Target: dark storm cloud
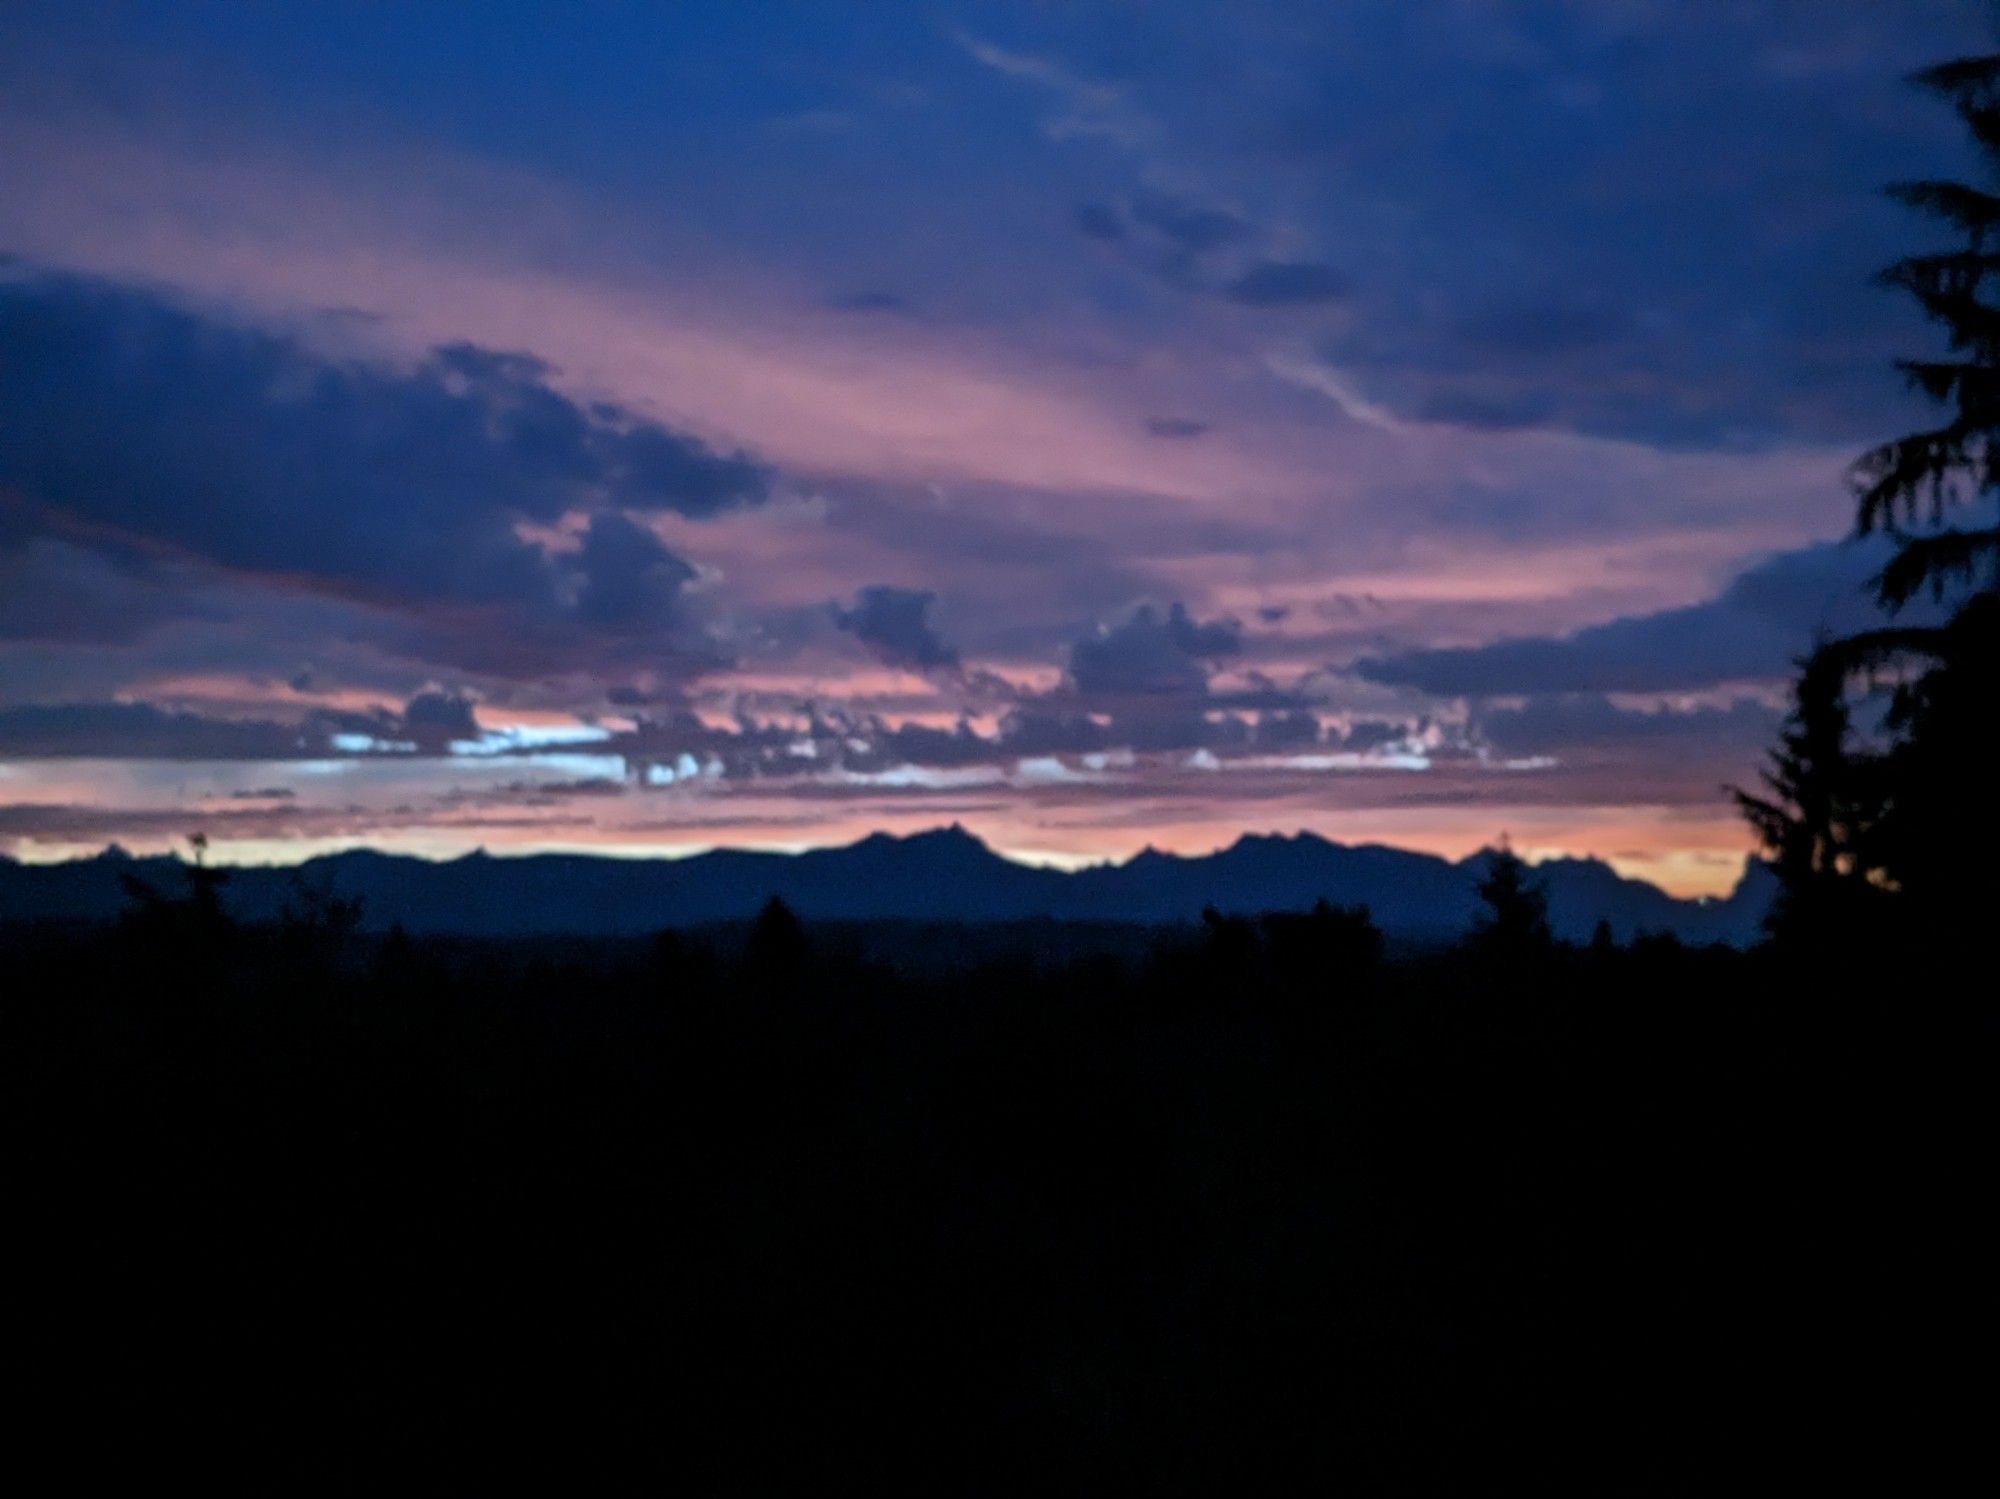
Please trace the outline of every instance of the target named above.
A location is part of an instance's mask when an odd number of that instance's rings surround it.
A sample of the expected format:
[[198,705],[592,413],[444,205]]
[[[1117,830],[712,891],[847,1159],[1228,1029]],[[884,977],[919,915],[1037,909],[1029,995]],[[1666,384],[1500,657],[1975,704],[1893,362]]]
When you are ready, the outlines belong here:
[[614,405],[597,404],[591,410],[602,426],[594,443],[603,464],[600,473],[608,499],[629,509],[664,511],[700,518],[761,501],[768,495],[771,475],[763,465],[743,453],[717,454],[696,439],[636,417]]
[[476,739],[480,733],[471,699],[440,689],[427,689],[411,697],[404,710],[400,725],[400,735],[428,752],[442,752],[452,740]]
[[1256,742],[1263,748],[1299,748],[1318,744],[1322,735],[1321,724],[1314,714],[1301,710],[1263,713],[1256,726]]
[[1243,705],[1213,697],[1209,683],[1216,661],[1241,654],[1241,625],[1233,619],[1197,620],[1176,600],[1164,613],[1146,603],[1117,623],[1102,626],[1071,644],[1066,679],[1050,693],[1017,704],[1002,724],[1001,743],[1020,754],[1056,754],[1120,748],[1141,751],[1242,747],[1250,737],[1249,722],[1233,710]]
[[574,609],[578,619],[619,632],[671,621],[682,588],[697,576],[694,568],[663,545],[651,531],[622,514],[606,511],[593,516],[576,560],[582,583]]
[[1352,722],[1340,736],[1339,741],[1343,748],[1359,752],[1377,749],[1407,739],[1413,726],[1406,722],[1377,719],[1364,719]]
[[990,758],[995,750],[992,741],[981,736],[963,721],[950,730],[914,723],[892,726],[878,719],[860,718],[853,723],[857,739],[869,746],[858,758],[862,766],[906,764],[942,767],[976,764]]
[[1781,713],[1763,702],[1744,698],[1721,707],[1635,709],[1622,707],[1596,693],[1531,698],[1518,707],[1488,711],[1477,719],[1478,732],[1497,749],[1515,755],[1561,755],[1584,748],[1648,750],[1672,746],[1677,753],[1737,758],[1760,751],[1774,741]]
[[1238,680],[1224,690],[1211,689],[1208,696],[1216,707],[1267,714],[1284,713],[1303,707],[1307,701],[1302,695],[1302,684],[1283,685],[1264,672],[1243,666],[1237,673]]
[[[987,767],[997,772],[1020,760],[1122,751],[1141,753],[1206,749],[1222,755],[1311,744],[1319,738],[1319,724],[1296,696],[1268,686],[1258,694],[1215,695],[1208,680],[1214,663],[1241,651],[1240,629],[1233,620],[1198,620],[1178,603],[1161,612],[1149,605],[1073,644],[1068,675],[1044,694],[1016,691],[994,733],[981,734],[964,718],[950,728],[911,722],[894,724],[877,715],[816,703],[798,709],[803,725],[739,715],[734,725],[716,726],[681,707],[646,714],[637,725],[593,746],[593,752],[624,756],[642,780],[651,765],[685,777],[690,758],[698,769],[711,763],[724,779],[793,779],[831,771],[874,775],[904,766],[943,770]],[[927,624],[931,595],[913,589],[864,589],[853,609],[836,609],[846,627],[901,664],[938,664],[945,649]],[[1250,707],[1263,719],[1255,725],[1243,710]]]
[[[136,641],[156,626],[175,621],[213,618],[212,610],[190,592],[184,569],[143,556],[109,555],[36,535],[11,546],[0,536],[0,642],[61,642],[74,644],[121,645]],[[0,494],[0,514],[5,514],[5,496]]]
[[1793,658],[1810,647],[1816,633],[1849,634],[1881,620],[1865,586],[1886,557],[1881,546],[1829,544],[1776,555],[1743,573],[1716,598],[1696,605],[1615,620],[1562,636],[1506,639],[1478,647],[1418,650],[1359,660],[1352,670],[1365,680],[1447,697],[1584,692],[1644,692],[1694,689],[1734,680],[1775,679],[1787,675]]
[[292,722],[260,718],[230,718],[170,708],[147,702],[74,702],[0,707],[0,758],[120,758],[180,761],[320,759],[342,755],[409,754],[444,755],[453,741],[478,739],[480,732],[469,697],[434,687],[415,694],[401,711],[358,712],[317,709]]
[[80,703],[0,708],[0,756],[19,758],[96,756],[172,760],[261,760],[298,758],[324,749],[326,738],[301,727],[260,720],[226,720],[164,709],[145,703]]
[[1012,709],[1003,719],[1000,728],[1000,740],[1014,753],[1025,756],[1039,756],[1095,752],[1110,748],[1112,741],[1109,728],[1073,706],[1037,702]]
[[836,624],[871,648],[886,663],[923,670],[957,668],[960,660],[958,653],[938,635],[928,616],[937,596],[934,592],[882,585],[861,588],[852,607],[834,606]]
[[[549,607],[554,581],[543,553],[514,535],[517,521],[552,522],[572,509],[611,506],[703,516],[766,496],[766,470],[608,404],[580,405],[553,388],[550,369],[535,358],[459,344],[439,348],[407,373],[318,355],[291,338],[210,321],[142,290],[72,277],[34,276],[0,281],[0,486],[22,498],[44,527],[103,530],[180,550],[228,568],[289,575],[331,587],[420,603],[444,600]],[[609,570],[595,600],[621,585]]]
[[1249,746],[1253,732],[1247,721],[1233,714],[1211,712],[1198,698],[1175,698],[1145,702],[1127,702],[1117,711],[1094,716],[1052,700],[1015,708],[1004,717],[991,753],[999,759],[1079,755],[1119,751],[1143,754],[1203,749],[1238,752]]
[[733,725],[715,726],[684,710],[672,710],[640,720],[633,728],[592,746],[592,752],[624,756],[635,780],[645,783],[655,768],[677,779],[692,766],[697,775],[710,766],[724,779],[736,781],[791,780],[831,771],[870,773],[908,766],[943,769],[1000,763],[1016,752],[1001,738],[982,736],[964,719],[950,729],[915,723],[891,724],[878,715],[815,706],[803,709],[804,726],[739,715]]
[[1163,616],[1150,605],[1141,606],[1129,619],[1076,642],[1070,655],[1070,677],[1076,691],[1086,698],[1098,696],[1164,695],[1205,692],[1211,660],[1237,653],[1241,648],[1240,627],[1231,620],[1195,621],[1178,601]]

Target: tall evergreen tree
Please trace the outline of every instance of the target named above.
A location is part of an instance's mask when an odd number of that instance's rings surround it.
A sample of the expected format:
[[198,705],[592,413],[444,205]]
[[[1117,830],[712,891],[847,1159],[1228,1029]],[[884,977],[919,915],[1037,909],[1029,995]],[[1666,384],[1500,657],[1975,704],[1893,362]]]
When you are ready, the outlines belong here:
[[[1884,283],[1905,290],[1946,333],[1950,358],[1897,362],[1912,385],[1949,410],[1943,425],[1898,438],[1865,454],[1856,467],[1860,533],[1885,532],[1896,540],[1896,554],[1876,581],[1883,603],[1896,610],[1926,590],[1940,597],[1953,584],[1991,591],[2000,565],[2000,525],[1979,523],[2000,491],[2000,195],[1979,186],[1948,180],[1921,180],[1894,185],[1890,195],[1951,227],[1959,241],[1943,250],[1906,257],[1882,273]],[[1951,61],[1916,74],[1914,82],[1948,100],[1970,130],[1992,175],[2000,186],[2000,54]],[[1937,644],[1905,635],[1875,642],[1879,649],[1903,649]]]
[[2000,530],[1994,511],[2000,496],[2000,53],[1951,61],[1917,74],[1915,82],[1947,100],[1970,132],[1986,169],[1984,185],[1933,179],[1898,185],[1892,195],[1949,226],[1958,242],[1939,252],[1908,257],[1885,271],[1884,280],[1907,291],[1946,334],[1950,358],[1901,362],[1908,379],[1949,411],[1944,425],[1882,445],[1859,463],[1859,530],[1889,532],[1897,551],[1877,581],[1882,601],[1894,611],[1925,592],[1940,600],[1955,593],[1955,610],[1944,626],[1870,631],[1842,647],[1849,669],[1873,671],[1888,663],[1901,671],[1888,723],[1895,737],[1883,773],[1895,792],[1880,838],[1885,881],[1908,896],[1912,914],[1939,933],[1965,937],[1990,910],[2000,882],[1992,867],[2000,826],[1990,748],[1993,686],[2000,677]]
[[[1883,913],[1892,894],[1899,919],[1955,943],[1968,937],[1994,902],[2000,828],[1987,722],[2000,651],[2000,377],[2000,54],[1954,60],[1915,74],[1915,83],[1948,101],[1969,130],[1984,162],[1989,185],[1929,179],[1895,185],[1890,194],[1950,228],[1955,244],[1904,258],[1882,273],[1884,283],[1905,290],[1946,334],[1947,358],[1898,361],[1908,381],[1947,411],[1943,424],[1881,444],[1856,462],[1857,532],[1889,535],[1896,549],[1875,582],[1879,599],[1893,613],[1925,594],[1954,606],[1945,624],[1900,623],[1821,645],[1803,666],[1790,725],[1767,776],[1768,798],[1738,792],[1739,804],[1770,850],[1785,891],[1775,915],[1777,928],[1831,937],[1880,927],[1849,918]],[[1855,680],[1891,687],[1882,750],[1863,753],[1849,747],[1848,685]]]
[[1788,723],[1764,776],[1766,796],[1735,790],[1737,804],[1759,835],[1782,885],[1768,924],[1773,936],[1789,942],[1845,944],[1872,931],[1872,924],[1853,919],[1881,902],[1886,884],[1880,844],[1886,794],[1881,757],[1858,751],[1850,742],[1850,714],[1843,661],[1823,647],[1800,661]]
[[2000,900],[2000,779],[1994,772],[1995,685],[2000,685],[2000,595],[1988,589],[1968,599],[1928,641],[1923,669],[1899,686],[1888,718],[1895,735],[1880,772],[1893,797],[1876,840],[1886,881],[1905,897],[1906,918],[1919,926],[1928,947],[1970,945],[1979,939]]
[[1547,951],[1555,942],[1547,913],[1547,895],[1544,883],[1533,877],[1527,864],[1514,851],[1504,834],[1498,847],[1493,850],[1477,889],[1486,906],[1474,931],[1474,945],[1489,956],[1516,959]]

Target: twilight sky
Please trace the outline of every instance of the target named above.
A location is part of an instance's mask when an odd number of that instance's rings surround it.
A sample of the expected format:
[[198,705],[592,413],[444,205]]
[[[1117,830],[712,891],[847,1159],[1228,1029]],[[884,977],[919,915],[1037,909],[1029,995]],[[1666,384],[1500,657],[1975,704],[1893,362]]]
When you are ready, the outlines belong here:
[[1680,893],[1727,888],[1749,843],[1720,787],[1755,775],[1792,657],[1819,627],[1853,627],[1877,555],[1847,544],[1846,463],[1917,416],[1887,362],[1931,347],[1923,326],[1869,275],[1929,233],[1879,195],[1883,182],[1966,167],[1954,120],[1898,80],[1912,68],[1992,41],[1973,0],[1352,0],[1026,4],[106,4],[12,0],[0,9],[0,850],[26,859],[166,846],[202,827],[227,859],[285,859],[359,842],[406,850],[799,846],[958,820],[1009,853],[1072,861],[1299,828],[1462,855],[1506,830],[1526,853],[1591,852]]

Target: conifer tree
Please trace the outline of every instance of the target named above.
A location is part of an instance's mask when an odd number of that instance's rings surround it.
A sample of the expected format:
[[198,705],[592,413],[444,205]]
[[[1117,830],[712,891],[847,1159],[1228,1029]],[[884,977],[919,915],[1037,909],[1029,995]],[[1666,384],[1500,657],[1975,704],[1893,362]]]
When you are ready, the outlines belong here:
[[1547,896],[1543,884],[1531,876],[1527,865],[1514,851],[1504,835],[1491,857],[1477,890],[1487,905],[1475,933],[1476,944],[1490,954],[1508,957],[1524,956],[1547,949],[1554,941],[1547,915]]
[[[2000,196],[1980,186],[1948,180],[1922,180],[1893,185],[1890,195],[1955,230],[1957,243],[1939,251],[1905,257],[1882,273],[1884,283],[1907,291],[1931,319],[1944,327],[1950,358],[1898,361],[1910,383],[1948,410],[1944,424],[1888,442],[1866,454],[1856,466],[1860,533],[1885,532],[1897,542],[1895,555],[1876,581],[1883,603],[1896,610],[1926,591],[1940,597],[1953,584],[1991,592],[2000,562],[2000,527],[1989,513],[2000,488]],[[1951,61],[1916,74],[1914,82],[1948,100],[1970,130],[1992,175],[2000,186],[2000,54]],[[1937,642],[1902,633],[1875,642],[1878,649],[1928,648]]]
[[[1995,878],[1989,870],[2000,831],[1987,720],[2000,654],[2000,328],[2000,54],[1949,61],[1916,74],[1913,82],[1948,101],[1979,147],[1989,185],[1947,180],[1910,181],[1890,188],[1892,196],[1947,226],[1956,242],[1900,260],[1881,274],[1883,282],[1906,292],[1945,333],[1948,357],[1897,362],[1908,381],[1946,410],[1942,424],[1881,444],[1856,463],[1857,532],[1887,534],[1895,548],[1874,586],[1892,614],[1925,594],[1954,608],[1942,625],[1904,622],[1821,644],[1802,669],[1790,723],[1766,779],[1771,796],[1736,795],[1771,853],[1785,891],[1774,917],[1777,926],[1834,936],[1861,930],[1846,923],[1862,906],[1879,915],[1894,894],[1900,919],[1963,938],[1991,905]],[[1848,747],[1850,683],[1891,686],[1883,749],[1865,754]]]
[[[1880,760],[1849,745],[1850,715],[1842,660],[1823,647],[1800,661],[1791,714],[1764,776],[1767,796],[1734,791],[1740,809],[1759,834],[1783,890],[1767,924],[1774,937],[1806,941],[1842,938],[1844,924],[1860,907],[1881,896],[1884,884],[1879,839],[1885,809]],[[1846,928],[1848,939],[1861,935],[1860,929]]]

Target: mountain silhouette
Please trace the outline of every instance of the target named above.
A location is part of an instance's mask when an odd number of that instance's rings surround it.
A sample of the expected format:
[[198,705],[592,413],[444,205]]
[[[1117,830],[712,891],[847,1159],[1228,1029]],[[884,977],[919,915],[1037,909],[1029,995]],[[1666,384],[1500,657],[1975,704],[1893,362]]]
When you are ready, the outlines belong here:
[[[1300,910],[1319,902],[1368,906],[1385,933],[1412,941],[1450,941],[1470,929],[1480,904],[1477,887],[1489,854],[1458,861],[1379,845],[1343,845],[1312,834],[1245,836],[1211,855],[1181,856],[1148,849],[1126,861],[1064,871],[1010,861],[957,825],[901,838],[878,832],[847,846],[794,854],[728,849],[677,859],[637,859],[583,855],[465,856],[445,863],[363,849],[315,858],[295,868],[238,868],[224,893],[229,912],[246,922],[275,919],[303,884],[363,902],[366,927],[459,935],[637,935],[669,926],[748,921],[775,895],[808,921],[920,920],[982,923],[1038,919],[1166,924],[1196,921],[1206,907],[1232,914]],[[1751,858],[1733,894],[1714,900],[1681,900],[1593,859],[1563,858],[1535,866],[1558,937],[1582,942],[1602,920],[1620,940],[1667,932],[1686,941],[1746,945],[1756,940],[1774,888],[1767,866]],[[114,846],[92,859],[33,866],[0,857],[0,921],[109,919],[125,907],[127,875],[178,892],[185,867],[171,856],[136,858]]]

